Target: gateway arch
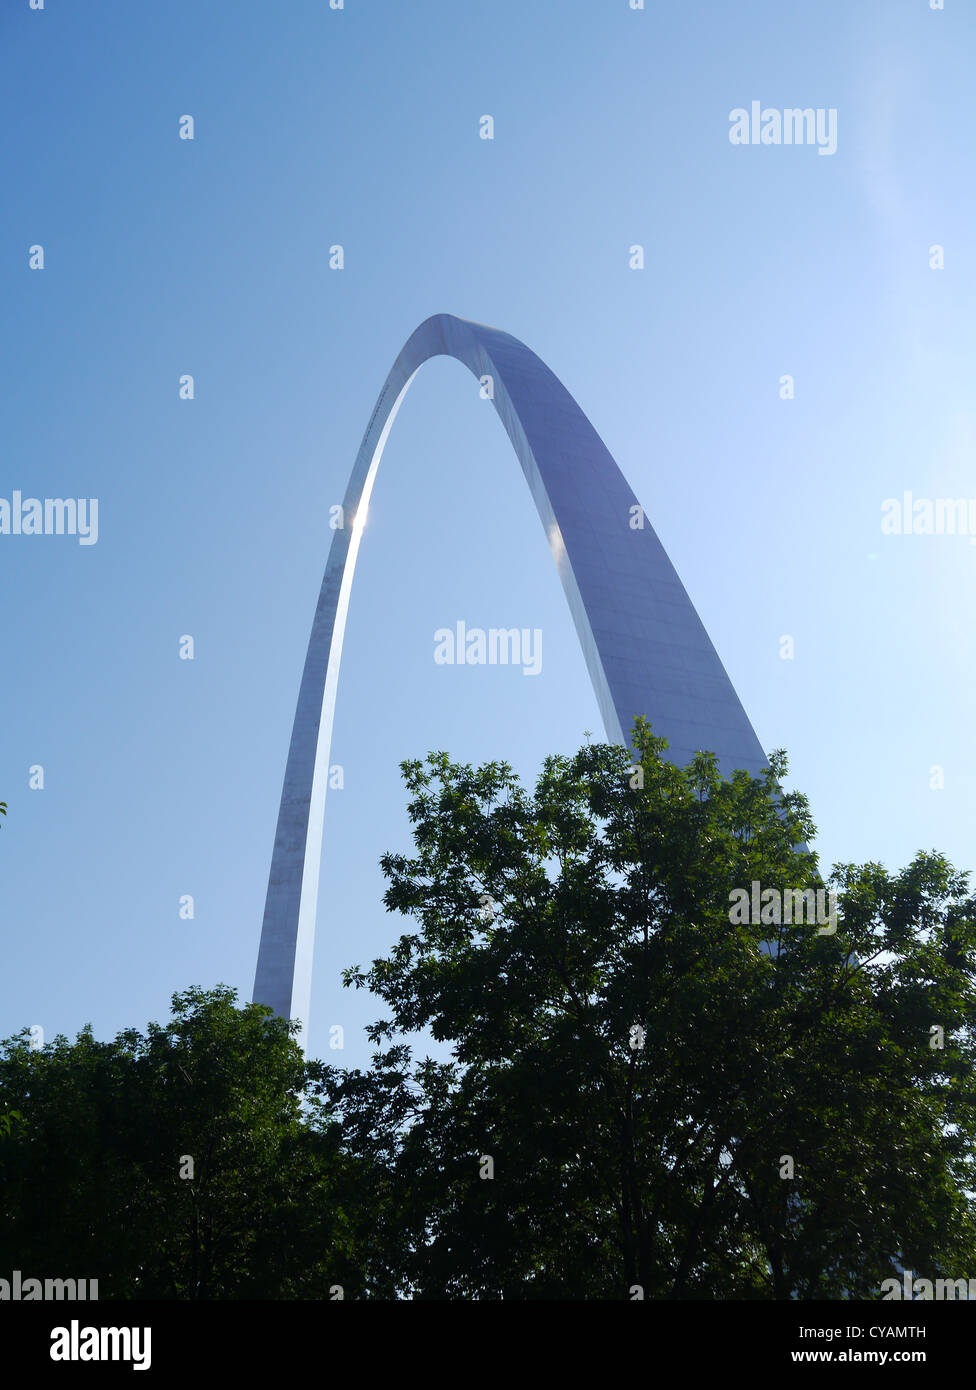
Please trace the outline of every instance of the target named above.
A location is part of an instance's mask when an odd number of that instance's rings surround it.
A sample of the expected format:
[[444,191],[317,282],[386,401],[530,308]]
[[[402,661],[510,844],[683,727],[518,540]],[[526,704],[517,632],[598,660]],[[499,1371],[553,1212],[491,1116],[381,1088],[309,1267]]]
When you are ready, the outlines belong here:
[[424,321],[407,340],[384,383],[355,461],[343,503],[345,527],[334,531],[307,652],[284,777],[260,943],[253,999],[283,1016],[307,1026],[324,814],[336,693],[350,593],[365,518],[383,449],[399,406],[415,373],[431,356],[448,355],[462,363],[481,381],[490,377],[493,402],[521,464],[557,566],[610,742],[626,744],[635,715],[645,714],[656,733],[669,739],[669,757],[682,766],[700,749],[713,750],[725,775],[740,767],[755,775],[768,766],[763,750],[702,623],[662,545],[605,445],[566,388],[532,350],[505,332],[442,313]]

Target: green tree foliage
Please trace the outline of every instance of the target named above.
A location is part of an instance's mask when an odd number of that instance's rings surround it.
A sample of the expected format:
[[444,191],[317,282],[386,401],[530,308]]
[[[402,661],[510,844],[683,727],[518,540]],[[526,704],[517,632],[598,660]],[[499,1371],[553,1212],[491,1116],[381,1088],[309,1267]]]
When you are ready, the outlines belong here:
[[[835,866],[830,879],[841,897],[836,931],[764,921],[729,910],[736,891],[822,888],[806,798],[782,792],[783,754],[763,777],[722,779],[710,754],[679,770],[666,760],[666,746],[639,720],[634,753],[603,744],[547,760],[531,794],[503,763],[470,768],[439,754],[404,764],[415,851],[384,856],[387,907],[411,923],[386,958],[346,972],[347,983],[374,989],[390,1015],[368,1030],[378,1051],[366,1072],[302,1060],[293,1027],[223,987],[174,996],[172,1021],[101,1044],[89,1030],[33,1049],[28,1029],[0,1045],[0,1269],[38,1278],[99,1278],[100,1297],[205,1299],[345,1297],[463,1299],[700,1299],[877,1298],[896,1261],[924,1278],[976,1278],[973,1159],[976,1101],[972,1024],[976,999],[976,899],[942,855],[922,852],[898,875],[877,864]],[[441,1058],[415,1059],[413,1035],[425,1030],[441,1044]]]
[[[345,977],[379,994],[391,1015],[369,1030],[378,1050],[368,1072],[321,1067],[315,1089],[342,1126],[345,1152],[385,1172],[367,1263],[370,1290],[422,1298],[624,1298],[695,1299],[876,1298],[896,1259],[919,1274],[976,1277],[972,1157],[976,1115],[972,1036],[976,907],[966,879],[936,853],[920,854],[904,872],[891,876],[878,864],[835,866],[842,911],[837,931],[729,920],[733,889],[821,886],[815,856],[802,848],[814,835],[806,799],[778,790],[787,765],[779,753],[765,776],[722,779],[710,754],[681,771],[666,761],[665,744],[637,721],[638,773],[621,747],[587,745],[573,758],[549,757],[530,795],[505,764],[457,765],[443,753],[403,764],[416,852],[384,856],[387,907],[416,924],[386,957]],[[414,1060],[405,1036],[422,1029],[451,1047],[453,1061]]]
[[291,1026],[260,1006],[236,1007],[234,991],[221,987],[208,992],[192,989],[174,997],[172,1021],[99,1043],[86,1028],[73,1043],[63,1036],[32,1050],[28,1030],[0,1045],[0,1109],[16,1108],[18,1119],[0,1138],[0,1270],[37,1278],[98,1278],[100,1299],[335,1298],[334,1285],[352,1298],[362,1291],[353,1252],[366,1242],[370,1185],[363,1180],[361,1164],[339,1153],[337,1130],[314,1102],[302,1104],[308,1075]]

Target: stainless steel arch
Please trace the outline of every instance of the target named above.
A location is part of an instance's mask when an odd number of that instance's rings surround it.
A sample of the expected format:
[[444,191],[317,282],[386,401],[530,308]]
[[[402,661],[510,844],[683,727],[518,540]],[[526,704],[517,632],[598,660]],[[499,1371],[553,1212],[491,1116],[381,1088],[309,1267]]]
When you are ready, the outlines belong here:
[[350,591],[365,517],[380,458],[393,421],[414,373],[430,357],[450,354],[480,378],[491,377],[494,404],[517,453],[554,555],[610,741],[624,743],[637,713],[647,715],[657,733],[669,738],[671,760],[683,766],[700,748],[715,751],[725,774],[742,767],[754,774],[767,766],[765,755],[718,656],[670,560],[611,455],[569,392],[533,351],[507,333],[441,313],[421,323],[405,344],[386,380],[365,433],[343,501],[346,527],[334,532],[307,653],[284,778],[254,988],[254,1000],[307,1025],[325,801],[336,691]]

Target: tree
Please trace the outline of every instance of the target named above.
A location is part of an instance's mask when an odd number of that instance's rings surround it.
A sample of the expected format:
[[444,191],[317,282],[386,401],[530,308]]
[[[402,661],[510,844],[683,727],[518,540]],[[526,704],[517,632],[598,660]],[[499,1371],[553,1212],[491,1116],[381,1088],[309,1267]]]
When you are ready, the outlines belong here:
[[72,1044],[62,1035],[41,1049],[31,1049],[28,1029],[0,1045],[0,1103],[19,1112],[18,1122],[0,1137],[0,1269],[18,1269],[33,1278],[98,1278],[100,1298],[210,1299],[225,1298],[330,1298],[362,1291],[355,1251],[368,1245],[370,1185],[361,1163],[339,1152],[337,1128],[305,1092],[309,1076],[291,1026],[258,1004],[236,1008],[234,991],[220,986],[210,991],[191,989],[173,997],[173,1017],[166,1026],[151,1024],[145,1035],[132,1028],[101,1044],[86,1027]]
[[[823,888],[815,855],[802,848],[815,834],[805,796],[780,791],[786,755],[775,754],[765,775],[721,777],[712,754],[678,770],[644,721],[636,721],[633,753],[606,744],[547,759],[531,796],[504,762],[473,768],[440,753],[403,764],[416,851],[384,856],[387,907],[415,922],[385,959],[346,972],[346,983],[375,990],[391,1014],[368,1030],[378,1049],[368,1072],[321,1066],[313,1088],[342,1127],[344,1152],[387,1175],[365,1267],[370,1290],[422,1298],[876,1298],[896,1259],[920,1274],[976,1272],[973,1153],[976,1119],[972,1034],[976,908],[967,879],[937,853],[921,853],[895,876],[878,864],[837,865],[829,879],[841,897],[837,928],[746,920],[729,909],[737,890]],[[405,1036],[423,1028],[451,1048],[452,1061],[415,1060]]]

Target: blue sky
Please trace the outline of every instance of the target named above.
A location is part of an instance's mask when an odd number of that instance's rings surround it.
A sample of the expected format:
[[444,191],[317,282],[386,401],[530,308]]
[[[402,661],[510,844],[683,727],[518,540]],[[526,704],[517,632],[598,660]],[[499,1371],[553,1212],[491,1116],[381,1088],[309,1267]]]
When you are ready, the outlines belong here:
[[[166,1015],[173,990],[223,980],[250,994],[284,762],[308,632],[331,534],[328,527],[387,368],[416,323],[440,310],[492,324],[524,340],[561,376],[608,445],[673,559],[765,747],[789,749],[792,784],[810,795],[822,861],[876,859],[897,868],[923,847],[972,865],[976,769],[972,724],[976,547],[967,535],[882,535],[884,499],[976,497],[972,73],[976,19],[963,0],[822,0],[815,6],[610,0],[499,0],[485,7],[440,0],[173,5],[11,0],[0,17],[4,138],[0,274],[4,310],[0,496],[98,497],[99,540],[0,535],[4,606],[0,795],[10,806],[0,837],[4,929],[0,1035],[26,1024],[71,1035],[89,1020],[100,1037]],[[346,786],[329,795],[309,1044],[312,1052],[359,1065],[369,1054],[360,1030],[380,1006],[339,986],[341,967],[382,954],[401,928],[382,908],[381,852],[410,845],[398,761],[438,746],[467,761],[504,756],[530,779],[547,751],[570,751],[601,723],[546,541],[503,428],[463,367],[441,358],[423,368],[398,415],[375,489],[352,597],[332,750]],[[543,629],[544,671],[434,664],[433,631],[457,622]],[[729,112],[751,104],[837,109],[838,148],[731,145]],[[345,1052],[328,1053],[329,1027],[345,1027]],[[195,660],[178,660],[180,635],[194,635]],[[194,375],[195,400],[178,399],[181,374]],[[44,246],[44,271],[28,269],[29,246]],[[181,115],[194,115],[194,141],[178,139]],[[194,920],[179,919],[180,895],[194,895]],[[41,764],[46,786],[29,790],[28,767]],[[345,269],[328,268],[332,244],[344,246]],[[495,139],[479,139],[481,115],[494,116]],[[629,269],[629,247],[640,243],[646,268]],[[795,377],[795,399],[779,398],[782,375]]]

